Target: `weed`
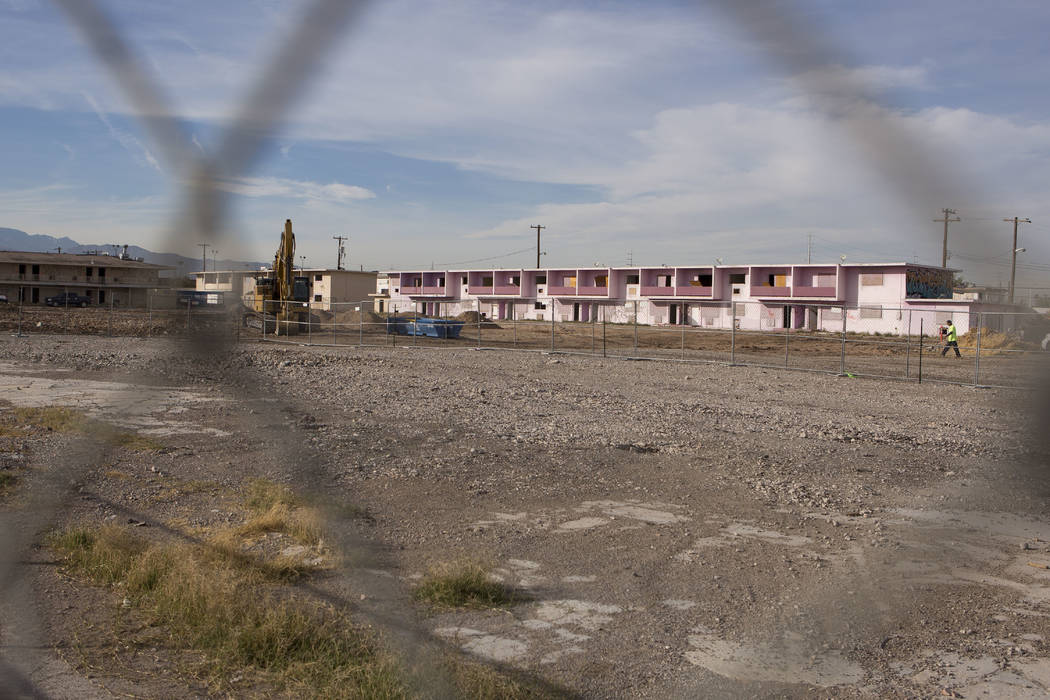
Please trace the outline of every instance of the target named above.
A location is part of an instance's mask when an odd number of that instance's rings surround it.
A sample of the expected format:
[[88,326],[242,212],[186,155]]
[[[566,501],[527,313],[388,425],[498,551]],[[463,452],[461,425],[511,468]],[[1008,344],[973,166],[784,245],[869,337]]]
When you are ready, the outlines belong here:
[[254,514],[261,514],[270,510],[279,503],[288,506],[296,506],[298,502],[291,490],[286,486],[264,479],[253,479],[248,486],[248,494],[244,505]]
[[462,561],[442,564],[432,567],[415,591],[416,598],[439,607],[457,607],[490,608],[504,606],[515,602],[515,597],[512,592],[500,582],[493,580],[489,574],[488,568],[476,562]]
[[5,489],[14,485],[17,479],[14,475],[7,471],[0,471],[0,491]]
[[297,694],[308,694],[323,697],[406,697],[396,664],[380,650],[372,636],[355,626],[345,613],[333,607],[277,593],[266,587],[257,571],[210,552],[206,547],[178,544],[152,545],[120,528],[109,526],[93,531],[75,527],[51,535],[49,544],[65,557],[67,567],[96,583],[122,586],[127,596],[139,606],[152,624],[163,625],[178,648],[199,650],[208,656],[208,666],[215,679],[229,677],[237,669],[249,668],[265,673],[277,686]]
[[0,436],[5,435],[17,436],[26,434],[25,426],[62,433],[74,433],[89,436],[104,442],[136,451],[159,451],[165,448],[163,444],[151,438],[132,432],[124,431],[106,422],[91,418],[82,412],[68,407],[56,406],[45,406],[41,407],[18,407],[12,410],[12,416],[19,425],[0,425]]

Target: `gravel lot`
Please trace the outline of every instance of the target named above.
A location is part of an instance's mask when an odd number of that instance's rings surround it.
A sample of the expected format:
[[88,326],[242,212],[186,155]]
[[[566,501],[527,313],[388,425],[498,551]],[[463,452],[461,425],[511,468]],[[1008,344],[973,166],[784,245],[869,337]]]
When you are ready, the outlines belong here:
[[[459,647],[467,654],[531,673],[587,697],[1044,697],[1050,692],[1050,568],[1050,527],[1045,450],[1029,438],[1042,428],[1033,393],[897,382],[712,364],[682,364],[468,349],[312,348],[251,342],[200,356],[188,345],[155,339],[44,336],[0,338],[0,396],[12,405],[71,405],[165,443],[158,454],[96,454],[75,474],[66,436],[39,436],[10,445],[0,468],[26,471],[23,492],[59,483],[63,507],[50,520],[143,521],[198,527],[234,518],[229,492],[251,477],[266,476],[368,515],[349,518],[330,508],[336,539],[353,549],[345,567],[313,585],[346,601],[389,634]],[[79,590],[46,565],[18,570],[33,586],[45,649],[23,663],[33,681],[52,694],[76,696],[114,692],[191,696],[209,692],[157,663],[115,654],[106,666],[88,668],[58,653],[77,629],[75,618],[101,623],[109,594]],[[408,601],[413,583],[429,565],[467,557],[485,562],[524,599],[509,610],[432,613]],[[25,501],[16,494],[0,506],[17,517]],[[10,612],[3,628],[6,644],[13,638]]]

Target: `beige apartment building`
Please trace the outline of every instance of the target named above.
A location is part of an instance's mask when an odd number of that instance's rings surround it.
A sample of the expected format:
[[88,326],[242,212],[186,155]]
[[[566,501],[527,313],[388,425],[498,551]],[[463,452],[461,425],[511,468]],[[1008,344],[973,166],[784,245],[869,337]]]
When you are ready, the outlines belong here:
[[88,298],[90,304],[120,307],[147,307],[149,290],[161,287],[160,272],[175,269],[124,257],[96,254],[46,253],[12,251],[0,251],[0,294],[5,295],[10,303],[44,304],[46,298],[68,291]]
[[[375,292],[377,275],[376,271],[361,271],[318,268],[309,268],[295,271],[296,276],[308,277],[310,288],[310,308],[321,310],[332,310],[332,304],[358,302],[369,299]],[[254,271],[244,270],[224,270],[192,273],[196,280],[195,288],[200,291],[222,292],[227,295],[227,304],[234,298],[245,299],[254,293],[256,276],[269,274],[267,269]]]

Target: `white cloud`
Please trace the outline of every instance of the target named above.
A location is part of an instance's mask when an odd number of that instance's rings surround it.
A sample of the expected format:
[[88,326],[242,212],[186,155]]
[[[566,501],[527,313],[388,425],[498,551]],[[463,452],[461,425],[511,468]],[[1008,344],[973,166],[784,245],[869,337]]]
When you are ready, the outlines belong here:
[[84,98],[89,104],[99,119],[105,126],[113,139],[133,157],[139,164],[145,164],[161,173],[160,165],[150,150],[137,137],[130,133],[114,126],[93,96],[87,93],[82,93]]
[[275,177],[247,177],[217,182],[216,186],[221,190],[248,197],[276,197],[342,203],[371,199],[376,196],[370,189],[336,182],[326,184]]

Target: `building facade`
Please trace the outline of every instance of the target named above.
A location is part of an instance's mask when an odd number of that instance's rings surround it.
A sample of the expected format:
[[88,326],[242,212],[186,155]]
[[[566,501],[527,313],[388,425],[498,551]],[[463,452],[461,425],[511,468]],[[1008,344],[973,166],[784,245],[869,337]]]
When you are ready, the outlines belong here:
[[[377,285],[377,272],[313,268],[295,271],[296,276],[303,276],[309,279],[311,309],[331,311],[333,304],[363,301],[375,292]],[[254,294],[256,276],[269,274],[269,269],[252,271],[238,270],[200,272],[193,273],[196,280],[195,287],[200,291],[224,292],[230,299],[235,298],[246,299]]]
[[956,315],[961,334],[969,329],[965,312],[974,310],[974,300],[953,300],[953,269],[909,263],[785,264],[727,266],[631,267],[393,271],[381,272],[373,295],[376,312],[410,312],[438,316],[453,316],[473,309],[494,320],[505,319],[575,321],[603,320],[612,323],[688,325],[714,328],[775,329],[841,330],[844,320],[861,320],[869,332],[898,333],[917,332],[920,320],[932,328]]
[[162,286],[160,272],[174,269],[124,257],[94,254],[44,253],[33,252],[0,251],[0,294],[5,294],[10,303],[44,304],[46,299],[66,291],[87,297],[92,305],[131,307],[147,307],[149,290]]

